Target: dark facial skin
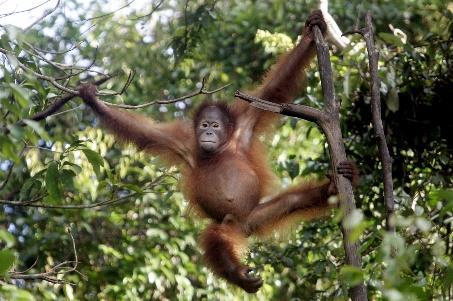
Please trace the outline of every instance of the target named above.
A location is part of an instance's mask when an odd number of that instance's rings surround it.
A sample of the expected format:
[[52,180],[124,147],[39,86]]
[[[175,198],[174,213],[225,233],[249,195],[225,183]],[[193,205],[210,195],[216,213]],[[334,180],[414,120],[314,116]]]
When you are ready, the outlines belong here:
[[209,106],[202,112],[198,122],[195,129],[198,143],[200,149],[205,153],[210,154],[214,153],[227,141],[228,135],[228,118],[224,115],[223,111],[218,108],[214,106]]

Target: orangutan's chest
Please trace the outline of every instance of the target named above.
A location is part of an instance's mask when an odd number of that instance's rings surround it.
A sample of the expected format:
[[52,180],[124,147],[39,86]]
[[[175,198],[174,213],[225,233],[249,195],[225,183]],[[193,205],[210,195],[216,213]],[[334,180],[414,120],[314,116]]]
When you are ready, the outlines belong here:
[[224,160],[220,163],[212,165],[208,168],[200,168],[195,178],[196,195],[198,200],[202,202],[219,203],[227,202],[233,204],[248,202],[254,203],[260,199],[260,182],[258,176],[246,160],[232,159],[229,160]]

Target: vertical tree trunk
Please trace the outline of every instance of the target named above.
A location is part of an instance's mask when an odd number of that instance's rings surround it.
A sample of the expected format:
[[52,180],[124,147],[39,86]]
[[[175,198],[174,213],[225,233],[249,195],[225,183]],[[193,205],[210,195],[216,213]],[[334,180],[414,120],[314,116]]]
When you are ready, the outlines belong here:
[[[339,104],[335,98],[332,70],[329,55],[328,45],[324,41],[322,34],[319,28],[315,27],[314,30],[317,50],[318,64],[321,80],[323,92],[326,117],[318,122],[327,138],[330,151],[332,168],[334,172],[334,180],[337,187],[341,208],[343,211],[343,217],[341,225],[341,230],[343,234],[343,241],[346,259],[346,263],[359,269],[363,268],[359,251],[359,242],[351,242],[350,235],[351,229],[345,228],[345,221],[351,217],[351,213],[356,209],[353,191],[351,184],[347,179],[338,175],[336,168],[339,163],[347,160],[341,130],[339,114]],[[365,285],[362,283],[350,288],[349,295],[353,301],[367,301],[367,295]]]
[[369,68],[371,80],[371,99],[372,121],[373,126],[378,142],[379,155],[383,170],[384,195],[386,210],[386,225],[387,231],[392,232],[396,231],[393,219],[394,207],[393,185],[392,168],[392,159],[389,152],[383,126],[381,114],[380,85],[380,81],[378,75],[378,64],[379,54],[374,43],[374,31],[371,18],[371,13],[368,12],[365,19],[366,25],[363,35],[366,42],[367,49],[369,60]]

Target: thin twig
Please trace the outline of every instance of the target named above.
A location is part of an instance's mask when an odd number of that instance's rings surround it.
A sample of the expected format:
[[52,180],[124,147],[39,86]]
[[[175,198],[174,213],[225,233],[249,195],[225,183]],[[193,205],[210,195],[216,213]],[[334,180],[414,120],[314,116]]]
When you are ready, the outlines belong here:
[[107,93],[100,93],[96,94],[99,96],[110,96],[121,95],[125,92],[132,82],[134,78],[136,73],[135,70],[130,70],[128,77],[125,83],[119,92]]
[[51,9],[45,12],[41,17],[36,20],[31,24],[24,29],[24,31],[27,31],[35,25],[42,21],[44,19],[51,14],[56,11],[58,7],[60,4],[61,0],[57,0],[56,6]]
[[[32,117],[30,119],[37,121],[41,120],[51,115],[57,111],[72,98],[79,95],[79,91],[68,88],[57,82],[57,79],[37,72],[26,66],[20,62],[13,52],[0,47],[0,52],[6,55],[9,61],[13,57],[15,58],[15,62],[22,70],[29,72],[38,78],[49,82],[56,88],[67,93],[60,98],[49,107],[43,111],[36,114]],[[169,104],[184,100],[199,95],[208,95],[216,93],[224,89],[231,84],[228,84],[211,91],[205,90],[206,78],[205,76],[202,80],[202,84],[199,90],[184,96],[168,100],[161,100],[153,101],[139,105],[112,104],[104,101],[104,103],[110,106],[126,109],[137,109],[146,107],[157,104]],[[125,83],[119,92],[107,93],[98,93],[97,96],[109,96],[120,95],[124,93],[131,83],[135,75],[135,71],[131,70]],[[106,76],[99,80],[100,84],[96,82],[92,84],[99,85],[112,77]],[[24,125],[23,121],[18,123]]]
[[131,18],[131,20],[135,21],[140,19],[149,17],[154,14],[154,13],[164,2],[164,0],[160,0],[157,4],[153,6],[150,12],[144,15]]
[[[72,46],[65,50],[61,51],[54,51],[42,49],[38,48],[34,46],[33,47],[40,52],[48,54],[57,55],[63,55],[74,50],[74,49],[78,49],[81,44],[85,42],[86,41],[78,41],[78,42],[73,44]],[[78,38],[79,38],[83,36],[96,26],[98,24],[93,24],[90,26],[79,35]]]
[[134,2],[136,1],[134,0],[132,0],[130,1],[124,5],[115,10],[111,12],[96,16],[89,18],[83,19],[79,19],[81,20],[76,21],[77,23],[91,21],[97,19],[103,18],[114,14],[119,11],[127,7]]
[[[70,52],[74,50],[79,48],[81,44],[85,42],[86,41],[80,41],[76,43],[75,43],[67,49],[66,50],[58,51],[52,51],[44,49],[39,48],[35,48],[41,52],[48,54],[57,55],[62,55]],[[93,28],[96,25],[92,25]],[[91,27],[90,28],[91,30]]]
[[12,173],[12,171],[14,167],[14,163],[13,161],[10,165],[5,178],[1,184],[0,185],[0,190],[1,190],[5,187],[9,180]]
[[[95,50],[93,57],[90,63],[85,67],[74,66],[71,68],[67,68],[71,70],[71,73],[68,75],[61,77],[55,79],[58,80],[67,80],[82,73],[87,72],[95,72],[96,74],[100,74],[104,75],[106,74],[98,71],[89,70],[94,66],[94,65],[96,61],[98,52],[98,47],[96,47]],[[72,70],[78,70],[78,71],[73,73]],[[65,69],[64,66],[63,69]]]
[[[5,178],[1,184],[0,185],[0,190],[1,190],[6,187],[7,184],[12,174],[12,171],[14,167],[15,163],[13,161],[9,167],[9,170],[8,170]],[[20,152],[18,157],[21,158],[24,153],[25,149],[25,145]]]
[[37,257],[31,266],[26,269],[23,271],[16,271],[16,273],[24,274],[29,271],[38,263],[39,259],[39,257]]
[[[87,67],[72,65],[68,65],[56,62],[53,62],[55,65],[64,70],[81,70],[89,72],[92,72],[100,75],[104,75],[106,74],[100,71],[91,69],[87,69]],[[75,75],[77,74],[72,74]]]
[[45,62],[62,72],[68,75],[65,68],[63,68],[56,63],[48,59],[33,46],[29,43],[24,41],[24,45],[25,45],[31,49],[31,51],[24,49],[25,52],[32,56],[44,61]]
[[[59,81],[62,80],[66,80],[76,76],[84,72],[94,72],[105,76],[107,74],[94,70],[90,70],[95,63],[97,58],[98,51],[98,47],[95,48],[94,54],[92,59],[90,63],[85,67],[78,66],[72,65],[67,65],[63,64],[47,59],[43,53],[37,48],[27,42],[24,42],[25,45],[31,49],[31,51],[24,49],[28,54],[42,60],[58,70],[64,73],[66,75],[59,77],[55,77],[55,80]],[[73,70],[77,70],[77,72],[72,72]],[[69,74],[67,70],[70,70]]]
[[61,151],[57,151],[47,148],[38,146],[26,145],[25,147],[28,149],[35,149],[42,150],[46,151],[60,154],[61,153],[65,153]]
[[58,278],[72,272],[75,272],[82,275],[77,269],[79,263],[75,240],[69,228],[66,228],[71,241],[74,258],[74,261],[64,261],[54,266],[49,270],[45,272],[39,273],[26,274],[26,272],[30,270],[36,264],[37,260],[35,262],[32,266],[24,271],[14,271],[8,273],[8,278],[12,279],[33,280],[43,280],[55,284],[64,284],[69,282]]
[[353,34],[363,34],[363,33],[365,29],[363,28],[359,29],[354,29],[347,31],[342,34],[342,36],[345,36]]
[[0,204],[13,206],[24,207],[42,208],[49,209],[87,209],[107,206],[120,203],[132,197],[142,194],[154,192],[152,191],[144,191],[142,192],[138,192],[130,194],[129,195],[112,200],[103,201],[91,204],[81,205],[52,205],[40,203],[24,202],[0,200]]
[[0,53],[6,54],[9,60],[11,56],[15,58],[15,63],[22,69],[32,74],[37,78],[50,82],[54,87],[67,93],[72,94],[78,95],[78,91],[71,89],[68,88],[58,83],[55,78],[42,74],[37,72],[20,62],[20,60],[15,56],[14,52],[7,50],[3,48],[0,48]]
[[85,106],[83,105],[83,104],[76,107],[66,110],[52,114],[47,117],[53,117],[65,114],[71,112],[81,109]]
[[20,11],[15,11],[8,13],[0,14],[0,18],[1,18],[15,14],[17,14],[31,11],[44,5],[49,2],[51,1],[49,0],[47,0],[35,6],[28,9],[27,9]]
[[[153,190],[143,190],[144,191],[132,193],[122,197],[115,199],[111,199],[95,203],[90,204],[78,205],[55,205],[40,203],[35,203],[30,201],[26,202],[10,201],[4,200],[0,200],[0,204],[13,206],[24,207],[42,208],[49,209],[71,209],[69,210],[78,209],[86,209],[102,207],[119,204],[124,202],[128,199],[141,195],[154,192]],[[152,183],[147,184],[148,189],[150,189],[162,183],[167,176],[166,174],[157,177]]]
[[202,84],[199,90],[183,96],[177,98],[166,100],[157,100],[146,103],[139,105],[132,105],[116,104],[105,102],[104,103],[110,106],[118,108],[127,109],[138,109],[158,104],[170,104],[192,98],[199,95],[210,95],[218,92],[226,88],[232,84],[230,83],[216,89],[210,91],[205,89],[206,78],[205,76],[202,80]]

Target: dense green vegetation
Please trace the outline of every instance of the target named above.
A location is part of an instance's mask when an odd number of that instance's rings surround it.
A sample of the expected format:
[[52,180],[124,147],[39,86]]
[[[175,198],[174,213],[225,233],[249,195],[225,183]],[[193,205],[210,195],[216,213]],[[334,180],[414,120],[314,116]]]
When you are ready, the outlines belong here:
[[[174,104],[149,106],[137,111],[160,121],[189,116],[191,109],[206,98],[231,100],[235,90],[252,88],[279,54],[295,42],[310,11],[316,7],[316,1],[139,1],[116,11],[120,4],[113,1],[71,1],[63,1],[57,10],[27,31],[1,23],[0,48],[9,51],[8,55],[0,54],[0,253],[0,300],[348,300],[347,288],[364,279],[371,300],[451,300],[453,296],[453,233],[453,152],[452,57],[453,7],[445,1],[331,1],[329,10],[344,31],[353,28],[368,9],[373,15],[381,54],[379,63],[383,117],[393,163],[396,209],[396,234],[386,234],[381,167],[371,122],[368,65],[365,49],[359,37],[353,37],[354,46],[331,54],[337,95],[342,103],[342,128],[348,155],[360,165],[362,180],[356,192],[355,233],[360,242],[363,259],[363,272],[344,265],[344,254],[337,216],[302,224],[281,241],[258,242],[252,245],[248,262],[257,268],[266,283],[256,296],[247,295],[212,276],[202,264],[196,240],[204,221],[185,217],[186,202],[178,191],[179,173],[174,169],[166,169],[157,159],[120,145],[98,127],[95,116],[74,97],[55,115],[36,123],[27,119],[51,105],[62,91],[47,81],[36,77],[33,71],[58,79],[59,84],[74,88],[81,81],[93,81],[100,77],[95,71],[117,75],[102,86],[103,92],[120,91],[132,69],[136,74],[124,95],[103,97],[104,101],[136,105],[159,99],[169,99],[188,94],[200,88],[202,77],[208,77],[206,89],[214,89],[230,83],[228,87],[212,95],[201,95]],[[278,131],[267,140],[271,165],[286,186],[301,177],[321,177],[330,167],[325,139],[314,124],[284,117]],[[307,88],[295,102],[317,107],[323,106],[319,75],[314,62],[308,72]],[[65,261],[67,274],[51,275],[52,283],[43,279],[16,279],[14,272],[27,270],[23,275],[42,273]],[[35,204],[50,206],[86,206],[107,202],[101,207],[68,209],[31,207]],[[54,63],[90,67],[91,71],[71,69]],[[77,271],[71,271],[74,259],[73,242],[77,251]],[[28,206],[12,206],[10,202],[20,202]]]

